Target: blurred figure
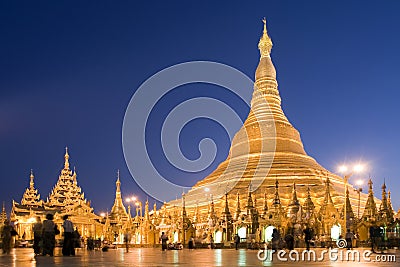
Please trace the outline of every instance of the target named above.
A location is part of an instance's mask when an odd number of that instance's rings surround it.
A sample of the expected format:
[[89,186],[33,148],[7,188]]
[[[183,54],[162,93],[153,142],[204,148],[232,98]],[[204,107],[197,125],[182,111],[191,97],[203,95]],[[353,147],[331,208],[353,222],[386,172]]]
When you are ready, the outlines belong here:
[[238,247],[240,242],[240,238],[238,234],[236,234],[234,238],[235,248],[237,251],[238,249]]
[[194,240],[193,236],[191,236],[188,243],[188,246],[190,250],[194,249]]
[[4,223],[1,233],[2,246],[3,254],[9,254],[11,250],[12,244],[12,237],[16,235],[17,233],[13,227],[10,224],[9,220],[5,220]]
[[352,249],[353,246],[352,245],[354,236],[352,232],[350,232],[350,229],[348,229],[346,235],[345,234],[345,239],[347,243],[347,249]]
[[124,240],[126,248],[126,252],[129,252],[129,245],[130,235],[128,230],[127,230],[124,235]]
[[36,222],[33,226],[34,241],[33,244],[34,254],[36,255],[40,255],[41,251],[41,245],[42,237],[43,225],[39,216],[36,217]]
[[309,227],[305,227],[307,228],[303,231],[305,236],[306,250],[309,251],[310,249],[310,242],[312,238],[312,231]]
[[68,219],[68,215],[64,215],[63,218],[64,221],[62,227],[63,225],[64,231],[64,240],[63,244],[62,253],[64,256],[68,256],[72,255],[73,256],[75,255],[74,244],[74,232],[73,223],[69,220]]
[[284,240],[286,243],[288,250],[294,250],[294,237],[291,232],[291,231],[290,229],[286,235],[285,234]]
[[162,234],[160,238],[162,245],[162,251],[166,250],[167,249],[167,245],[168,237],[163,231]]
[[56,229],[57,228],[54,222],[53,221],[54,217],[51,213],[46,215],[46,220],[43,221],[43,229],[42,234],[43,244],[43,248],[42,255],[44,256],[48,254],[49,256],[53,256],[54,254],[55,241]]

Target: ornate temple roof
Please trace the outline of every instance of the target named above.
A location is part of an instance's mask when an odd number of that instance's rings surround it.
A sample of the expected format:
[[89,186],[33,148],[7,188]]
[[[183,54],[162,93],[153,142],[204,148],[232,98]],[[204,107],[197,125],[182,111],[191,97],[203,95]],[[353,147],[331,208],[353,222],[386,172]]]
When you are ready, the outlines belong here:
[[21,204],[23,205],[35,207],[40,206],[44,203],[43,202],[40,198],[40,194],[38,194],[38,190],[34,188],[34,179],[33,170],[31,170],[30,177],[30,184],[28,188],[25,191],[21,200]]
[[77,205],[84,205],[90,207],[90,203],[85,199],[84,194],[81,189],[78,185],[77,180],[77,174],[74,168],[74,171],[70,170],[68,149],[67,146],[65,150],[64,161],[64,168],[62,169],[57,182],[50,193],[45,205],[52,208],[64,209],[71,208]]

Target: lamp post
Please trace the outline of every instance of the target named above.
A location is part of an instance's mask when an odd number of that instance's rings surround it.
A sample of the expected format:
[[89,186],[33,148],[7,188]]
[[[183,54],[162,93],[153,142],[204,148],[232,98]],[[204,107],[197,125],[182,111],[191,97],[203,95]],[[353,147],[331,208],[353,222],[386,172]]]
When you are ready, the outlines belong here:
[[347,203],[346,198],[348,186],[348,180],[354,173],[358,173],[364,170],[364,166],[360,164],[358,164],[354,166],[352,171],[349,172],[349,170],[347,166],[343,165],[339,167],[339,172],[343,175],[344,185],[344,198],[345,196],[344,205],[344,225],[345,229],[344,230],[344,235],[347,231]]
[[355,190],[358,194],[358,208],[357,217],[360,221],[360,195],[362,191],[362,187],[361,187],[363,183],[363,180],[358,180],[356,183],[356,185],[360,186],[356,189]]

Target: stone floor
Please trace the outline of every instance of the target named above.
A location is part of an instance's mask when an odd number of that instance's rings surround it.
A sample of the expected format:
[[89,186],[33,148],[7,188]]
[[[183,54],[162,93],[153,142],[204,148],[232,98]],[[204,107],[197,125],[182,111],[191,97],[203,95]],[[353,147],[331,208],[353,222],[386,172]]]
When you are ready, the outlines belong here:
[[[259,260],[257,256],[258,251],[241,249],[237,251],[233,249],[214,249],[216,250],[205,249],[173,251],[160,251],[160,249],[148,248],[133,248],[127,253],[122,249],[114,249],[107,252],[95,251],[87,251],[83,249],[77,250],[77,255],[73,257],[63,257],[60,250],[56,249],[54,257],[44,256],[34,257],[32,249],[26,248],[15,249],[8,255],[4,255],[0,254],[0,266],[27,266],[31,267],[38,266],[129,266],[214,266],[289,266],[287,265],[309,266],[400,266],[400,251],[389,251],[385,254],[373,254],[370,256],[371,262],[366,262],[361,258],[361,262],[331,261],[326,254],[325,261],[301,261],[297,262],[291,261],[285,262],[279,261],[274,253],[272,261],[267,260],[263,261]],[[387,263],[376,262],[377,257],[390,254],[396,256],[396,262],[385,262]],[[316,252],[319,256],[323,249],[317,249]],[[345,253],[347,250],[339,250]],[[299,254],[303,251],[299,249]],[[288,255],[283,256],[288,259]],[[360,250],[362,256],[363,251]]]

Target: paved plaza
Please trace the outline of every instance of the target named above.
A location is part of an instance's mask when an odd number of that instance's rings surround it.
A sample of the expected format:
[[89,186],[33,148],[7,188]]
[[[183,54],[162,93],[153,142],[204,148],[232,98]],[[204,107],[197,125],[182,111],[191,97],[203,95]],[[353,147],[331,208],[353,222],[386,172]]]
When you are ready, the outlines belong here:
[[[331,261],[327,254],[324,261],[306,261],[292,262],[294,261],[283,262],[278,260],[275,254],[272,262],[268,260],[262,261],[257,258],[258,251],[242,249],[238,250],[230,249],[199,249],[191,251],[187,250],[163,251],[153,248],[133,248],[127,253],[122,249],[112,249],[107,252],[97,251],[89,251],[82,249],[77,250],[77,255],[73,257],[62,257],[60,249],[56,248],[55,257],[43,256],[34,257],[32,249],[26,248],[20,248],[18,249],[13,249],[11,255],[0,255],[0,266],[27,266],[31,267],[38,266],[94,266],[98,267],[103,266],[289,266],[375,266],[400,266],[400,255],[399,251],[389,251],[385,254],[373,254],[370,256],[371,262],[366,262],[362,258],[360,262]],[[396,256],[396,262],[377,262],[376,259],[388,254]],[[319,256],[323,249],[317,249],[316,252]],[[288,254],[283,257],[288,259]],[[347,250],[339,250],[345,253]],[[360,249],[361,255],[364,251]],[[300,254],[304,250],[299,250]]]

